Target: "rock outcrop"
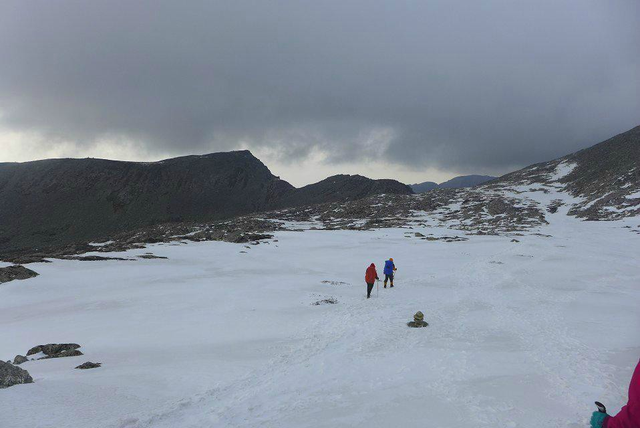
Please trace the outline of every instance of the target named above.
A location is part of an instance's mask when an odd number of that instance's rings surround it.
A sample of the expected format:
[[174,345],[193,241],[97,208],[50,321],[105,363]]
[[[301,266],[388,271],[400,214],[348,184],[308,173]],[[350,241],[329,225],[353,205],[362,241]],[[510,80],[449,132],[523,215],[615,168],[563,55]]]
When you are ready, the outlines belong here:
[[14,365],[18,365],[28,361],[28,360],[25,356],[19,355],[17,355],[14,359],[13,363]]
[[3,283],[15,280],[22,280],[32,278],[39,275],[36,272],[23,266],[19,265],[7,266],[9,267],[0,268],[0,283]]
[[10,363],[6,362],[0,361],[0,389],[7,388],[14,385],[23,384],[33,383],[33,379],[27,371]]
[[101,363],[86,362],[76,367],[74,368],[83,370],[97,368],[101,367]]
[[84,355],[80,350],[79,352],[80,345],[71,343],[67,344],[53,344],[39,345],[32,348],[27,352],[27,357],[36,354],[42,353],[45,355],[37,359],[44,359],[57,358],[79,356]]

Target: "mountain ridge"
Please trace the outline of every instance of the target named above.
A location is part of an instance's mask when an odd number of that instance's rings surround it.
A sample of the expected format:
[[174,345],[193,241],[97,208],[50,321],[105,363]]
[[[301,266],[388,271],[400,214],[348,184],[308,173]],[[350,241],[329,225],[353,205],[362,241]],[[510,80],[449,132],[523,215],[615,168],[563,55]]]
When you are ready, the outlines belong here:
[[508,186],[524,186],[538,184],[552,185],[578,199],[568,214],[591,220],[615,219],[631,215],[640,215],[640,125],[627,131],[616,135],[599,143],[556,159],[531,165],[498,178],[480,186],[493,189]]
[[308,186],[298,189],[276,176],[248,150],[191,155],[152,162],[135,162],[90,158],[80,159],[72,158],[48,159],[29,162],[0,164],[0,235],[0,253],[8,251],[108,238],[110,234],[166,222],[202,222],[223,219],[278,208],[353,199],[384,192],[412,193],[408,187],[393,180],[380,182],[359,176],[337,176],[341,191],[330,186]]

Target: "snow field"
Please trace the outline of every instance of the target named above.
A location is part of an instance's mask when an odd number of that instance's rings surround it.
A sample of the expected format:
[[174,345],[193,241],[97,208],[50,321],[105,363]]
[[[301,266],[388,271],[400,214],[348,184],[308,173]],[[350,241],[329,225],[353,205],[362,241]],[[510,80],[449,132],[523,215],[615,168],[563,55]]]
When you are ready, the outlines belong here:
[[[71,422],[80,427],[498,427],[586,427],[596,398],[615,413],[624,403],[631,372],[640,355],[640,292],[639,239],[622,227],[633,222],[580,222],[563,214],[563,206],[539,232],[553,236],[517,236],[518,244],[503,236],[470,236],[467,242],[427,241],[403,236],[407,229],[388,229],[369,232],[347,231],[277,232],[277,242],[248,247],[220,242],[156,245],[126,253],[131,256],[150,251],[169,260],[108,261],[98,262],[63,261],[29,266],[41,274],[38,278],[2,284],[0,293],[0,358],[8,359],[40,343],[78,342],[86,356],[24,363],[36,383],[0,390],[0,410],[2,427],[59,427]],[[379,289],[379,298],[365,299],[364,270],[374,261],[382,278],[383,260],[393,256],[398,268],[395,289]],[[420,309],[431,326],[412,330],[404,324]],[[432,227],[409,230],[445,236],[461,232]],[[103,368],[84,371],[72,369],[84,361],[103,362]],[[311,306],[313,302],[332,296],[340,301],[335,305]],[[323,284],[322,280],[347,282],[342,285]]]

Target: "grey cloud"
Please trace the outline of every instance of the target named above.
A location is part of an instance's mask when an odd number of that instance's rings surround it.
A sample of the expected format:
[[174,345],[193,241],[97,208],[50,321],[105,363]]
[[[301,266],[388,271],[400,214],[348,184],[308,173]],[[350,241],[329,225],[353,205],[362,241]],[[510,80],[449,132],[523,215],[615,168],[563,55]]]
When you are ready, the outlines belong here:
[[[268,146],[292,160],[307,156],[314,148],[330,153],[329,162],[368,160],[380,150],[389,160],[414,168],[434,166],[474,172],[498,171],[562,155],[637,125],[640,108],[640,4],[634,0],[608,2],[584,0],[488,1],[282,1],[177,2],[155,1],[3,1],[0,10],[0,123],[12,129],[35,131],[86,146],[110,134],[142,141],[149,151],[180,154],[231,149],[241,142],[253,147]],[[387,144],[370,140],[381,130],[389,130]]]

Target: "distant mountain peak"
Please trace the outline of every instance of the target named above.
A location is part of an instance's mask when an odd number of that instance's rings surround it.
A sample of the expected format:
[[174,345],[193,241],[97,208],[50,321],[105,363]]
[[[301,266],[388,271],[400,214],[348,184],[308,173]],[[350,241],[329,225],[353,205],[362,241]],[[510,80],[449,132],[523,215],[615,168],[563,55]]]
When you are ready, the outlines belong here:
[[467,175],[455,177],[445,182],[438,184],[430,181],[411,185],[412,190],[417,193],[423,193],[438,188],[460,188],[471,187],[485,183],[496,178],[495,176],[477,175]]

